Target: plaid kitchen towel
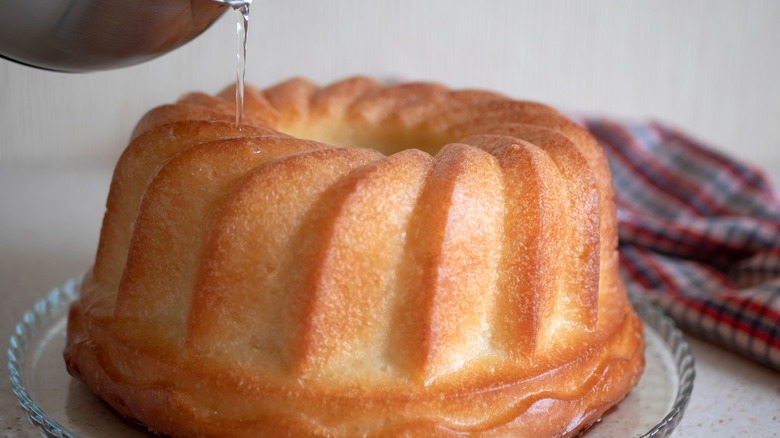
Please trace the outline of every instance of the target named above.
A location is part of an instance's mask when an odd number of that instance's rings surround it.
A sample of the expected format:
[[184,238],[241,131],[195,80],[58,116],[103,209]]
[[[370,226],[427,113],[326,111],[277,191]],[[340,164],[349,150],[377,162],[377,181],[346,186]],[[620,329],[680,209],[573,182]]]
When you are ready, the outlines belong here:
[[575,118],[601,143],[607,155],[613,176],[618,210],[621,265],[621,273],[630,292],[644,295],[671,316],[682,329],[710,340],[780,371],[780,201],[773,185],[758,168],[735,161],[700,144],[683,133],[659,123],[627,123],[598,118]]

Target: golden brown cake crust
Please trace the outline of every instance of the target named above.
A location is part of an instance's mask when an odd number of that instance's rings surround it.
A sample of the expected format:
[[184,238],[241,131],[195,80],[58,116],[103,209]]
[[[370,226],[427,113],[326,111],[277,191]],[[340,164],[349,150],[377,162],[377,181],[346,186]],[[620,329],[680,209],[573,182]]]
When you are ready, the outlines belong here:
[[139,123],[114,173],[95,264],[83,280],[80,299],[70,309],[65,359],[69,370],[124,416],[145,423],[152,431],[174,436],[513,436],[536,437],[572,436],[593,423],[636,384],[644,366],[642,324],[631,307],[618,274],[616,217],[609,171],[599,146],[584,130],[550,107],[480,91],[455,91],[429,83],[384,85],[367,78],[352,78],[321,88],[298,78],[261,91],[248,86],[244,127],[232,126],[231,88],[215,97],[195,92],[149,112]]

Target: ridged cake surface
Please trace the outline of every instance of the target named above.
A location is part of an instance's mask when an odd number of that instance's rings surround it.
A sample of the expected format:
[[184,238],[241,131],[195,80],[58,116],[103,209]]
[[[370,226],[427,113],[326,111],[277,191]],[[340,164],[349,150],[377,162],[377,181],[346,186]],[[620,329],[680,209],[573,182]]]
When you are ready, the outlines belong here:
[[618,275],[616,219],[609,168],[598,145],[584,130],[552,108],[483,91],[455,91],[430,83],[383,84],[366,78],[350,78],[322,88],[298,78],[261,91],[247,86],[244,126],[234,127],[233,88],[215,96],[192,92],[175,103],[151,110],[138,124],[114,172],[94,267],[85,275],[79,300],[70,309],[65,357],[68,370],[121,413],[159,433],[181,437],[380,436],[572,436],[598,419],[636,384],[643,367],[643,334]]

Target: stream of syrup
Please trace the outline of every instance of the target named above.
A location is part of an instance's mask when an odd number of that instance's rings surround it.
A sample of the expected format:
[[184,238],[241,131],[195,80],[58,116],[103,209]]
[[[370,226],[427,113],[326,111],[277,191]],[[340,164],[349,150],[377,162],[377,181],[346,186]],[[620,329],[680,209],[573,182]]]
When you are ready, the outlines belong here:
[[240,128],[243,122],[244,93],[246,66],[246,55],[247,39],[249,19],[249,11],[252,0],[223,0],[223,2],[229,5],[236,13],[237,24],[236,28],[237,32],[237,57],[236,80],[236,91],[235,95],[236,103],[235,122],[236,126]]

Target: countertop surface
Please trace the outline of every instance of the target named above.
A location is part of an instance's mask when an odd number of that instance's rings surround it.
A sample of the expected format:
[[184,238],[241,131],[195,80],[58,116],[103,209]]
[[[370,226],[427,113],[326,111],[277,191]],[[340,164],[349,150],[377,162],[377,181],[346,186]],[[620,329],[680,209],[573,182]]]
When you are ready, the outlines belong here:
[[[89,165],[50,167],[35,165],[0,165],[0,291],[3,304],[0,308],[0,333],[5,350],[16,324],[28,310],[52,288],[61,285],[65,280],[81,275],[92,262],[111,175],[111,166]],[[742,358],[732,353],[690,336],[686,336],[696,361],[696,379],[692,397],[684,417],[673,437],[767,437],[780,436],[780,373]],[[38,433],[28,420],[12,391],[6,367],[0,386],[0,437],[36,437]]]

